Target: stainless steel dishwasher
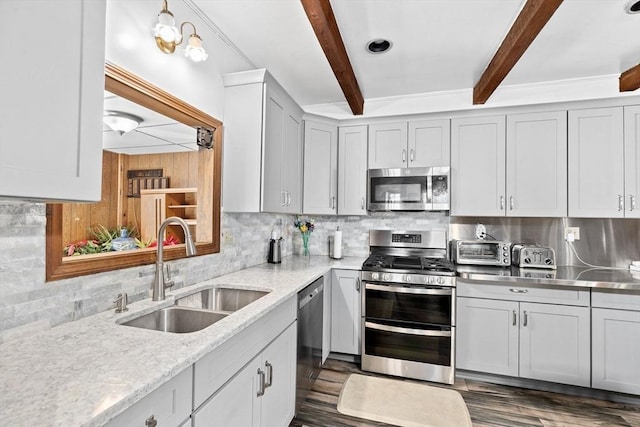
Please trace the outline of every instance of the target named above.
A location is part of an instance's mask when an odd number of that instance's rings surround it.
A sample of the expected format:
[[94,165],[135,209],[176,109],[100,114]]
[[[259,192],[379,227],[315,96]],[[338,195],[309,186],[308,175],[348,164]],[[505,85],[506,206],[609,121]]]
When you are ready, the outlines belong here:
[[296,398],[296,413],[302,404],[321,370],[322,360],[323,306],[323,278],[319,278],[303,290],[298,293],[298,326],[297,363]]

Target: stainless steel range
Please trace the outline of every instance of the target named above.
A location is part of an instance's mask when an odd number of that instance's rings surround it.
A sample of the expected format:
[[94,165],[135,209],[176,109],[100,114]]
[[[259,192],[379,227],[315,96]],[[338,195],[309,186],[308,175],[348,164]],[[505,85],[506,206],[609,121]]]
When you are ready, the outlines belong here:
[[362,300],[362,370],[450,384],[454,383],[455,327],[455,294],[456,272],[453,264],[449,261],[447,230],[408,231],[370,230],[370,255],[362,266],[361,280],[363,285]]

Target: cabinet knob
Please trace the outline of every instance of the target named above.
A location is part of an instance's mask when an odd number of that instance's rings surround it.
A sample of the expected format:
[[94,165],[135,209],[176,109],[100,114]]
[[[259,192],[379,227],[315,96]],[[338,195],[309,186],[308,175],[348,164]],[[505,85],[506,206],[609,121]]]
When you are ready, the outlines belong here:
[[145,426],[150,427],[156,427],[157,425],[157,421],[154,416],[155,415],[152,415],[146,419],[145,422]]

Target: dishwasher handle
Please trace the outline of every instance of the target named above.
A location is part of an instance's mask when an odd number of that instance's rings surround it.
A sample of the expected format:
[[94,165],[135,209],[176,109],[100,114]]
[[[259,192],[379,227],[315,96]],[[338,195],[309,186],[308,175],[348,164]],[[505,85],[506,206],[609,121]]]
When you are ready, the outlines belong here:
[[298,309],[300,310],[320,294],[322,293],[323,289],[323,283],[319,283],[321,284],[317,286],[310,291],[306,290],[306,289],[300,292],[298,298]]

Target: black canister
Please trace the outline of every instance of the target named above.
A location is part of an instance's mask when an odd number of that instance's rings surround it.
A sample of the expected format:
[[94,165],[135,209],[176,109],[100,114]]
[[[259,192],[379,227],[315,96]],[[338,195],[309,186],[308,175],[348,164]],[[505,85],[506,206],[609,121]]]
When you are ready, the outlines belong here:
[[281,246],[282,238],[277,239],[270,239],[269,243],[268,262],[276,264],[281,263]]

